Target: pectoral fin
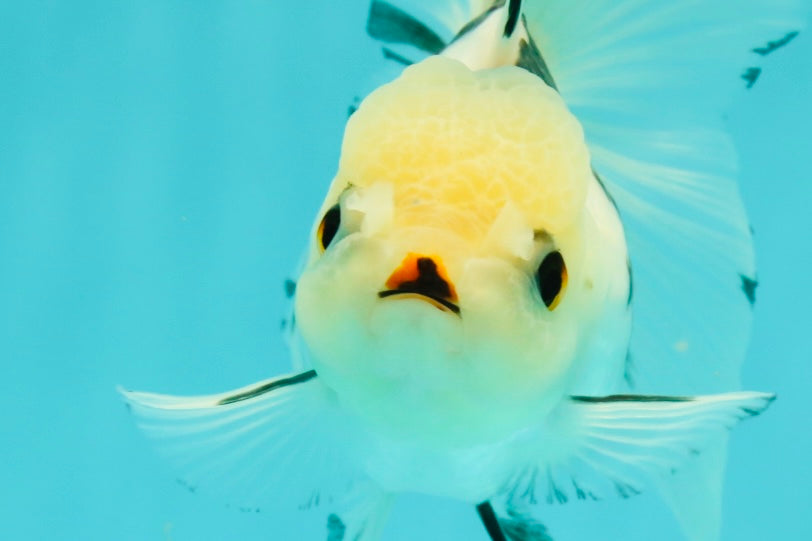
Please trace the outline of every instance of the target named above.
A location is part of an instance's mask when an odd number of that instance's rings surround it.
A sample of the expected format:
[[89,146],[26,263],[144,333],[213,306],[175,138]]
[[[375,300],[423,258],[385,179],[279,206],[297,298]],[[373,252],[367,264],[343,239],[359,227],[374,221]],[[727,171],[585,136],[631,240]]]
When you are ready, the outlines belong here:
[[573,397],[551,416],[554,420],[543,436],[543,459],[521,475],[509,497],[530,502],[563,503],[573,499],[602,499],[614,497],[628,498],[674,474],[708,449],[713,450],[722,436],[741,420],[757,415],[765,410],[775,397],[771,394],[754,392],[737,392],[724,394],[689,397],[622,395],[602,397]]
[[253,509],[286,510],[315,507],[352,491],[362,477],[353,461],[352,436],[332,393],[312,371],[272,378],[234,391],[206,396],[184,397],[120,390],[141,429],[176,468],[182,484],[193,491],[202,490],[222,496],[227,504]]

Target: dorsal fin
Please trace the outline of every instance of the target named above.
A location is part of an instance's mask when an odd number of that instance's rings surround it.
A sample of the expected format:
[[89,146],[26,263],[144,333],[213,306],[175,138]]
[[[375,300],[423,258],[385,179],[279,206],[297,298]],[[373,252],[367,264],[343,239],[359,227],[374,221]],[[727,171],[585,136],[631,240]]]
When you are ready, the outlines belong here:
[[446,44],[435,32],[406,12],[382,0],[372,0],[369,16],[367,22],[367,33],[373,38],[386,43],[408,44],[431,54],[438,54],[445,48]]

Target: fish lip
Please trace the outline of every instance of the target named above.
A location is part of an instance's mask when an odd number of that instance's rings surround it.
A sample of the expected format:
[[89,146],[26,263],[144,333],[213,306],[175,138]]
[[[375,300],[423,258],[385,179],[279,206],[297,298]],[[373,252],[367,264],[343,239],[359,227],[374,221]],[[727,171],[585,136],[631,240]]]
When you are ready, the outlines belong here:
[[421,297],[428,300],[428,301],[439,309],[452,312],[456,315],[461,317],[461,312],[458,305],[449,300],[426,292],[407,289],[398,289],[394,290],[383,290],[378,292],[378,297],[382,299],[398,295],[409,295],[415,297]]

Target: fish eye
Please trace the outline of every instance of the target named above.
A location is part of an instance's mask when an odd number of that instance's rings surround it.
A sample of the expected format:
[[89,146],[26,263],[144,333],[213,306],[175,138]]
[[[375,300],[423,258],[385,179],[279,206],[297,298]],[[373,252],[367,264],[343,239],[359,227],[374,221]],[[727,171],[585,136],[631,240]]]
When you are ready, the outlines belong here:
[[540,295],[547,308],[551,311],[557,307],[560,301],[567,282],[567,270],[563,257],[559,251],[553,251],[546,255],[539,266],[536,272],[536,279]]
[[341,222],[341,211],[340,204],[336,203],[326,212],[319,225],[317,231],[317,238],[322,251],[326,250],[335,237],[339,229]]

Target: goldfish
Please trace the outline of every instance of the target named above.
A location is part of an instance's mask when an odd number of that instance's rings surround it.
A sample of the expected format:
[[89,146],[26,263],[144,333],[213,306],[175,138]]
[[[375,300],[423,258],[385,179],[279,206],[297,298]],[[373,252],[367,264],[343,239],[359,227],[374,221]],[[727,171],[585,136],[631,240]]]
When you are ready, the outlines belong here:
[[795,2],[704,3],[685,1],[659,6],[638,0],[586,2],[496,1],[392,3],[372,1],[366,30],[403,72],[365,97],[347,121],[337,170],[312,227],[306,262],[296,282],[294,302],[295,339],[300,346],[291,372],[221,394],[187,397],[121,390],[139,425],[184,472],[184,483],[227,489],[239,501],[255,501],[280,513],[300,508],[321,510],[327,540],[379,541],[397,494],[419,493],[457,499],[474,506],[490,539],[540,541],[554,538],[541,519],[543,505],[627,497],[652,488],[668,501],[690,541],[718,540],[727,433],[740,421],[761,414],[775,398],[773,393],[741,390],[739,376],[757,283],[750,227],[736,186],[735,155],[719,111],[738,86],[755,84],[747,55],[760,44],[770,53],[790,42],[801,22]]

